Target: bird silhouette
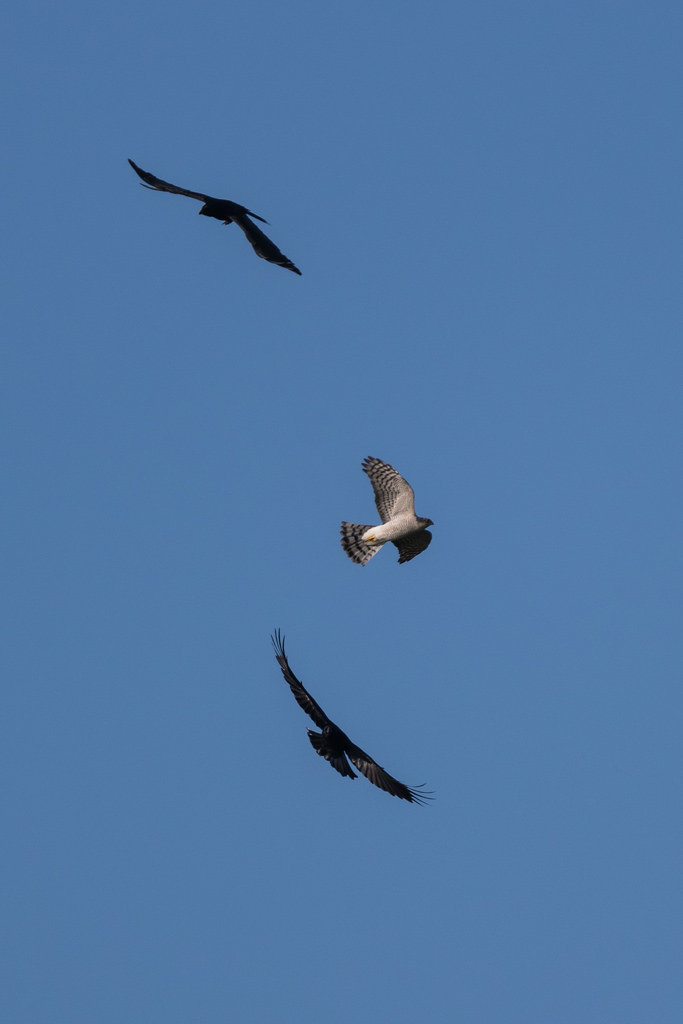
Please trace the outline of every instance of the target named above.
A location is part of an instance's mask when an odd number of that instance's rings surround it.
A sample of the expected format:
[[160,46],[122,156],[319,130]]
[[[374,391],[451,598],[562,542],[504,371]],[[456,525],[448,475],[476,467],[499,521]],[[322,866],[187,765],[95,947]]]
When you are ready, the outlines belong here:
[[200,210],[199,214],[215,218],[227,225],[234,221],[242,230],[258,256],[301,276],[301,272],[253,222],[252,217],[264,223],[269,223],[245,207],[229,200],[219,199],[200,193],[193,192],[171,184],[142,169],[130,159],[128,161],[146,187],[153,190],[183,195],[200,201],[204,204]]
[[410,787],[393,778],[366,753],[353,743],[341,729],[331,721],[291,670],[285,652],[284,638],[278,629],[271,638],[277,661],[283,674],[298,704],[323,732],[318,732],[308,729],[309,740],[318,754],[324,757],[343,777],[358,778],[348,763],[347,756],[358,770],[374,785],[393,796],[417,804],[423,804],[431,799],[431,795],[419,791],[422,787]]

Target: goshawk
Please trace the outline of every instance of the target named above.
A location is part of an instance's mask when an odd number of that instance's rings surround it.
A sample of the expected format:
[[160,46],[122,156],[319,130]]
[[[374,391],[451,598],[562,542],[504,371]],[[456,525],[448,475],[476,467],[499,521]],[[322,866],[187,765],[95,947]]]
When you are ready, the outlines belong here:
[[399,550],[399,563],[407,562],[426,549],[432,540],[432,533],[425,528],[434,524],[431,519],[416,516],[414,505],[414,492],[405,479],[390,465],[376,458],[368,457],[363,461],[363,468],[369,477],[373,487],[377,509],[382,522],[381,526],[372,526],[343,522],[341,526],[341,544],[348,556],[356,563],[365,565],[387,540],[393,542]]

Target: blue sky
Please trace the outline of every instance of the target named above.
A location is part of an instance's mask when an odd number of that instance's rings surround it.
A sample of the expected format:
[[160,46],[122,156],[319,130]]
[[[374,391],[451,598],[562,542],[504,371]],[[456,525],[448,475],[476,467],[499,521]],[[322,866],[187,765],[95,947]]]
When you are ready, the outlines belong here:
[[[4,352],[1,378],[4,460],[3,822],[3,1018],[16,1024],[362,1021],[498,1024],[678,1023],[683,1009],[681,974],[681,250],[681,8],[671,3],[311,3],[83,4],[16,4],[3,12]],[[362,569],[345,558],[337,539],[341,519],[374,522],[374,502],[360,462],[369,454],[393,463],[415,487],[418,513],[435,520],[431,549],[405,566],[386,549]],[[283,629],[292,666],[327,712],[397,778],[435,790],[435,803],[420,809],[338,776],[309,747],[305,718],[282,679],[268,640],[274,627]],[[140,189],[127,157],[168,181],[243,203],[270,221],[269,235],[304,273],[301,278],[256,258],[239,230],[199,217],[195,201]]]

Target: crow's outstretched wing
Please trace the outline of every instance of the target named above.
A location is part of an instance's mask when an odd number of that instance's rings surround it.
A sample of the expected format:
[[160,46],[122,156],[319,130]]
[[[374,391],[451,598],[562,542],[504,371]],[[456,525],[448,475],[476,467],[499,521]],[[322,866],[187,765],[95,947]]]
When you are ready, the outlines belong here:
[[135,164],[132,160],[128,159],[129,163],[145,184],[145,187],[155,190],[160,191],[183,195],[204,202],[208,202],[215,198],[204,194],[196,193],[174,185],[160,179],[150,173],[145,171]]
[[346,749],[346,753],[357,769],[374,785],[393,796],[418,804],[423,804],[432,798],[429,794],[419,792],[421,787],[410,787],[393,778],[367,754],[354,744],[350,742]]
[[301,276],[301,271],[279,249],[246,215],[233,215],[232,219],[244,233],[257,255],[267,261],[287,269]]
[[288,684],[298,704],[309,716],[320,729],[332,724],[324,712],[293,673],[290,667],[285,653],[284,638],[278,629],[271,638],[276,657],[284,677]]

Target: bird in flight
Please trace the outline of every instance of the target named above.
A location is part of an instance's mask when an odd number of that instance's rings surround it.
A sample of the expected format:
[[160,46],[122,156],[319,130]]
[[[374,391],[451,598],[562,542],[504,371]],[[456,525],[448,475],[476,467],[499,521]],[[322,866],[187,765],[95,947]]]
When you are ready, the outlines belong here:
[[414,491],[405,479],[390,465],[377,458],[367,457],[362,464],[363,469],[369,477],[373,487],[376,506],[383,525],[371,526],[343,521],[341,527],[341,544],[347,555],[356,563],[365,565],[387,541],[393,542],[399,551],[399,563],[407,562],[426,549],[432,540],[432,533],[425,528],[434,524],[429,518],[416,517],[414,505]]
[[310,741],[317,753],[328,761],[343,777],[358,778],[348,763],[347,756],[358,770],[374,785],[393,796],[417,804],[423,804],[432,799],[430,795],[419,791],[422,787],[410,787],[394,779],[367,754],[354,744],[342,730],[331,721],[291,670],[285,652],[284,638],[278,629],[271,638],[276,657],[284,677],[289,685],[298,704],[322,731],[307,730]]
[[159,191],[183,195],[204,202],[199,214],[215,218],[227,225],[234,221],[241,229],[259,257],[301,275],[301,272],[253,222],[252,217],[264,223],[269,223],[245,207],[229,200],[219,199],[204,194],[193,192],[171,184],[143,170],[129,159],[129,163],[144,183],[144,187]]

